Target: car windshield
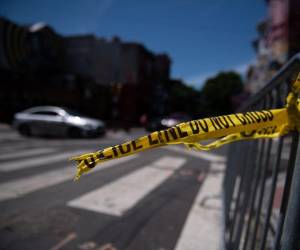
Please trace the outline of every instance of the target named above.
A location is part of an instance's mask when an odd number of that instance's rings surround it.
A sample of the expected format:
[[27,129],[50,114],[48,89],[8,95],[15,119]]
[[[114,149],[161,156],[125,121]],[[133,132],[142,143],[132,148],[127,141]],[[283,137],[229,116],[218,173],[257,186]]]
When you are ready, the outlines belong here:
[[67,108],[62,108],[69,114],[75,116],[84,116],[78,112],[75,111]]

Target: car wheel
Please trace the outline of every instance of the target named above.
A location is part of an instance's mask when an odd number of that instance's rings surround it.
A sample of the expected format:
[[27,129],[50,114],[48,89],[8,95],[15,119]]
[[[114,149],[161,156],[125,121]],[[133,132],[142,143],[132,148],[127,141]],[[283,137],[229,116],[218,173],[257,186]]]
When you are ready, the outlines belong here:
[[82,137],[82,133],[80,129],[78,128],[73,127],[71,128],[70,128],[68,133],[69,137],[74,138],[80,138]]
[[26,136],[30,136],[32,135],[30,126],[28,125],[24,124],[20,126],[19,129],[18,128],[20,134]]

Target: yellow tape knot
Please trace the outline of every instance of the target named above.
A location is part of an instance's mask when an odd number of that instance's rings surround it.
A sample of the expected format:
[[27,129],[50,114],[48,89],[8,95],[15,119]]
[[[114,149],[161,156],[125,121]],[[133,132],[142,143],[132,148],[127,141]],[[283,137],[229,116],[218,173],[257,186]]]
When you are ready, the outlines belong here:
[[300,108],[299,101],[298,97],[300,92],[300,73],[299,73],[296,80],[293,85],[292,88],[291,92],[288,95],[286,100],[287,100],[286,108],[287,108],[288,115],[289,119],[290,129],[294,129],[296,128],[299,133],[300,131]]

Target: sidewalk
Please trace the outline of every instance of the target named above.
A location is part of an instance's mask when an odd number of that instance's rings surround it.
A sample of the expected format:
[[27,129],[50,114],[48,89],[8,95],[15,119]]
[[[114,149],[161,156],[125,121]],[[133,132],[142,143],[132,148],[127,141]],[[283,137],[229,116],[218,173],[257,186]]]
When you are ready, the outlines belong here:
[[[203,184],[198,193],[195,199],[195,201],[181,234],[181,236],[176,246],[176,250],[193,250],[198,249],[213,250],[217,250],[221,249],[222,243],[222,226],[221,217],[222,213],[221,202],[221,191],[223,178],[226,165],[226,157],[216,154],[212,150],[211,152],[199,151],[185,151],[186,154],[189,154],[202,159],[207,160],[210,165],[209,171],[206,175],[202,176],[203,180]],[[172,151],[181,150],[182,153],[182,148],[176,147],[169,147]]]

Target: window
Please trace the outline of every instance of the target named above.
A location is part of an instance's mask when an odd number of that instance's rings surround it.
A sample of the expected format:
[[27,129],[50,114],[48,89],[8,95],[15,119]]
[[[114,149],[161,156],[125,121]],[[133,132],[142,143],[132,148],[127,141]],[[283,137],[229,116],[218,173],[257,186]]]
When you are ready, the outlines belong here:
[[37,112],[32,112],[32,114],[37,115],[44,115],[52,116],[56,116],[60,115],[56,112],[52,111],[35,111]]

